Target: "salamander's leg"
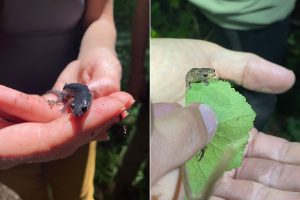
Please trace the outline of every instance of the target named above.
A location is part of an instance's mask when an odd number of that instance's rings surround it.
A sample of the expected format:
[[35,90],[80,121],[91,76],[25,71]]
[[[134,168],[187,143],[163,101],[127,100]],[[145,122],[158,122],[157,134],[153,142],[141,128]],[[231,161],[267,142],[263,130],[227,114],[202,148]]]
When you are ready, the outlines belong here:
[[206,87],[209,83],[207,79],[203,80],[203,81]]
[[46,94],[50,93],[55,95],[58,96],[62,93],[62,91],[55,89],[50,89],[52,90],[48,90],[46,93]]
[[64,105],[62,109],[61,110],[60,109],[61,113],[65,113],[67,109],[70,105],[72,101],[62,101]]
[[191,89],[191,84],[190,86],[191,82],[187,81],[186,82],[186,89],[189,90]]
[[47,100],[48,103],[51,109],[54,105],[60,104],[59,103],[63,102],[64,95],[63,92],[62,92],[58,90],[52,89],[48,91],[47,90],[46,94],[49,93],[51,93],[57,96],[57,99],[55,100]]
[[198,154],[199,159],[197,160],[200,162],[204,156],[206,148],[205,146],[202,150],[201,148],[201,150]]
[[52,100],[47,100],[49,104],[50,106],[50,104],[54,104],[61,103],[64,99],[64,93],[60,91],[55,89],[50,89],[52,90],[48,90],[46,93],[46,94],[50,93],[55,95],[57,96],[57,100],[56,101]]

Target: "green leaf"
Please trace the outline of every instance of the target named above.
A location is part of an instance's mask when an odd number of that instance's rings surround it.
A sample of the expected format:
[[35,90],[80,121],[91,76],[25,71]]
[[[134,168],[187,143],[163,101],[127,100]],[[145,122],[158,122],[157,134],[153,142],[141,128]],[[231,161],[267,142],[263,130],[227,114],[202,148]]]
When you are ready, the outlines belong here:
[[245,147],[248,141],[249,135],[248,133],[253,126],[253,122],[255,118],[255,113],[246,101],[245,97],[240,94],[232,88],[229,82],[218,80],[211,80],[208,85],[201,83],[194,83],[191,85],[191,89],[186,91],[186,105],[190,104],[194,102],[208,104],[214,111],[218,121],[218,127],[215,135],[211,142],[207,146],[203,157],[200,161],[200,155],[195,155],[191,160],[186,163],[187,173],[189,178],[191,190],[193,196],[199,196],[207,182],[211,174],[218,163],[227,145],[229,145],[235,149],[237,153],[227,169],[228,170],[239,167],[241,165]]

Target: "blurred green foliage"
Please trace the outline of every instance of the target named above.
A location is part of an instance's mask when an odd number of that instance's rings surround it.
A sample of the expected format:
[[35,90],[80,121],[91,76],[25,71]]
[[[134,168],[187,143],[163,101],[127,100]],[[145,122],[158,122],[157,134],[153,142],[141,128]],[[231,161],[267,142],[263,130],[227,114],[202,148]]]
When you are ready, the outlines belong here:
[[294,117],[289,117],[287,120],[287,130],[293,138],[294,139],[297,141],[300,141],[300,136],[299,132],[300,128],[300,121],[298,117],[298,119]]
[[[214,35],[212,26],[207,19],[203,16],[198,8],[194,5],[185,0],[174,0],[166,1],[152,0],[151,21],[151,37],[153,38],[164,37],[200,39],[214,41]],[[278,99],[277,108],[266,130],[271,133],[283,137],[292,141],[300,141],[300,126],[299,128],[300,120],[300,84],[297,80],[292,89],[285,93],[278,95]],[[298,14],[300,10],[299,2],[296,7],[291,17],[291,26],[288,41],[288,50],[284,66],[291,69],[295,72],[296,77],[300,77],[300,14]]]
[[[272,121],[274,123],[270,123],[270,127],[272,132],[291,141],[296,141],[300,142],[300,83],[297,79],[300,75],[300,16],[295,15],[300,9],[299,5],[292,15],[292,19],[291,28],[288,40],[288,51],[286,59],[285,66],[294,71],[296,77],[296,81],[294,85],[290,90],[283,94],[278,95],[278,100],[277,109]],[[298,23],[292,23],[296,21]]]
[[165,1],[151,0],[151,37],[171,37],[175,38],[179,37],[184,38],[204,38],[210,30],[210,25],[204,21],[207,19],[202,16],[197,7],[189,3],[185,0],[175,0]]

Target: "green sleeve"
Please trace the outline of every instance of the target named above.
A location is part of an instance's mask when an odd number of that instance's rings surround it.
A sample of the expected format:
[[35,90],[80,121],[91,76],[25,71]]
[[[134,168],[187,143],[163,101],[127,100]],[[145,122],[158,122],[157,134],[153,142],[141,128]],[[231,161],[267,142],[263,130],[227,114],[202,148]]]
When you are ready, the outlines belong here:
[[188,0],[198,6],[206,17],[208,17],[211,21],[220,26],[226,28],[238,30],[248,30],[261,28],[265,26],[281,20],[287,17],[291,13],[294,8],[296,0]]

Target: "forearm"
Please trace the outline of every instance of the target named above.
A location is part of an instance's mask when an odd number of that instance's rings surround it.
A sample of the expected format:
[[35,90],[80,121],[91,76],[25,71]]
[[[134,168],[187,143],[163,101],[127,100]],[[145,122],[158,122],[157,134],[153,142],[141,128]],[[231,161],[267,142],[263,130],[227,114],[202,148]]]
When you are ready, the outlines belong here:
[[81,42],[80,52],[79,55],[79,59],[83,57],[90,52],[96,49],[101,48],[105,48],[114,52],[115,51],[116,35],[116,30],[113,17],[113,10],[112,1],[108,1],[100,16],[96,21],[92,22],[90,26],[87,29],[85,33]]

